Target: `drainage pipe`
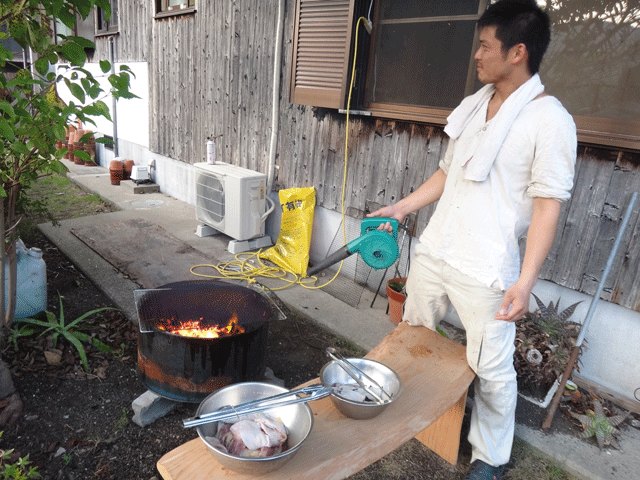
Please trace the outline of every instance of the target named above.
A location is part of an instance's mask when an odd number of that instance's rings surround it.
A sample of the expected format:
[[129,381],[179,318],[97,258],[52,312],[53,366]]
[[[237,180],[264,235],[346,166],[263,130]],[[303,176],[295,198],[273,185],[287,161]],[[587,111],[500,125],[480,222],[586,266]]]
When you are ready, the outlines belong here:
[[638,195],[638,193],[634,191],[626,211],[619,229],[618,234],[611,251],[596,291],[593,297],[588,311],[580,330],[579,334],[557,390],[551,403],[549,412],[542,426],[542,431],[548,431],[564,390],[565,385],[574,368],[575,363],[579,354],[588,326],[592,318],[604,287],[605,283],[614,261],[618,249],[622,240]]
[[277,148],[277,142],[279,130],[280,87],[282,56],[284,14],[285,0],[278,0],[278,13],[276,27],[276,41],[274,55],[272,98],[272,112],[271,133],[267,172],[267,188],[266,192],[268,196],[272,192],[275,173],[275,163]]
[[[117,101],[116,97],[112,94],[112,112],[113,134],[113,139],[114,157],[118,157],[119,153],[117,131]],[[111,70],[111,74],[116,75],[115,62],[115,39],[112,35],[109,40],[110,46],[110,54]]]

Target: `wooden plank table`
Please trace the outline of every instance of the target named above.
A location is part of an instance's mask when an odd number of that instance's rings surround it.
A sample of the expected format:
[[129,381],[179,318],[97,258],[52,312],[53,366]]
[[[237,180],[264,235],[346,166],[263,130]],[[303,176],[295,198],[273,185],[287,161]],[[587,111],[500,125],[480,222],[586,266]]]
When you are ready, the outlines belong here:
[[[464,347],[424,327],[414,327],[402,322],[397,328],[383,339],[366,357],[379,361],[396,371],[403,381],[403,391],[400,397],[377,417],[366,420],[354,420],[343,415],[335,408],[328,397],[308,404],[314,412],[314,425],[311,433],[294,457],[278,470],[260,476],[261,480],[293,480],[342,479],[362,469],[391,452],[415,436],[438,454],[452,463],[456,460],[467,389],[474,377],[474,373],[467,365]],[[200,439],[196,438],[165,454],[157,463],[157,467],[164,480],[234,479],[243,480],[256,477],[230,471],[217,462]],[[307,383],[319,383],[318,379]]]

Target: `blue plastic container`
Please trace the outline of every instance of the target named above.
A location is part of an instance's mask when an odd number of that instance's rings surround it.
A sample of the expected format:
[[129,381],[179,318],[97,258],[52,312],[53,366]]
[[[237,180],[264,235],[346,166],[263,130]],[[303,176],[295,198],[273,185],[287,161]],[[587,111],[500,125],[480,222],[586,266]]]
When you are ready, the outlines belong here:
[[[33,248],[27,249],[22,241],[19,239],[16,245],[17,263],[16,306],[14,318],[27,318],[46,310],[47,306],[47,296],[46,265],[42,257],[42,251],[37,248]],[[5,266],[5,306],[8,305],[8,282],[9,268],[7,263]]]

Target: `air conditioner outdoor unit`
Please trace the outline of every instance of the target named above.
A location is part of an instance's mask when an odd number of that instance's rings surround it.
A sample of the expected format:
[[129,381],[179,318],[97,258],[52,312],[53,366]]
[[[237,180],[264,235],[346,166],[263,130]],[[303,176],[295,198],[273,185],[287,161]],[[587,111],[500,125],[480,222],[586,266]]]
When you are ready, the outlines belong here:
[[[194,164],[196,171],[195,180],[196,202],[196,219],[203,222],[204,226],[199,226],[197,233],[200,237],[221,233],[233,238],[229,245],[229,251],[235,253],[272,244],[270,237],[265,236],[265,220],[275,206],[266,194],[266,175],[258,172],[217,161],[215,164],[201,163]],[[266,202],[270,202],[270,209],[266,209]]]

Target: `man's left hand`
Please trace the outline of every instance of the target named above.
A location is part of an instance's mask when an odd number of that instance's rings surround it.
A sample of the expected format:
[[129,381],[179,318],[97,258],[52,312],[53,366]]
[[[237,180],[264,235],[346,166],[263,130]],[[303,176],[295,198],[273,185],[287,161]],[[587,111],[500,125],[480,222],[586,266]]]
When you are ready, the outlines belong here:
[[501,320],[510,322],[514,322],[520,319],[528,312],[529,300],[531,289],[523,286],[517,282],[505,292],[504,298],[499,311],[494,318],[497,320]]

